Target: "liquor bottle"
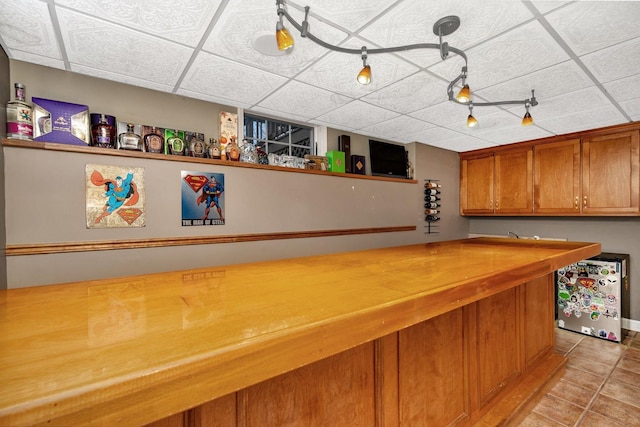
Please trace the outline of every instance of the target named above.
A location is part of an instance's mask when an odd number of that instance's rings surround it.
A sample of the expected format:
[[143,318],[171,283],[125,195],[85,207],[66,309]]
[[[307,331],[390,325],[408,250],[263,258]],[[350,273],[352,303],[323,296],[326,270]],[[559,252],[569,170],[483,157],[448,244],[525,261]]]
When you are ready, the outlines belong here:
[[440,217],[436,215],[427,215],[425,219],[426,221],[430,222],[434,222],[440,220]]
[[260,146],[257,147],[258,163],[261,164],[267,165],[269,164],[268,159],[268,155],[266,151]]
[[160,133],[154,125],[150,131],[150,133],[145,134],[143,139],[144,141],[145,151],[153,153],[164,153],[164,144],[165,146],[164,136],[160,134]]
[[32,116],[33,110],[31,105],[26,102],[26,90],[25,86],[19,83],[15,83],[15,89],[14,100],[8,102],[6,107],[7,115],[7,138],[11,138],[27,140],[31,140],[33,137],[33,131]]
[[143,151],[143,145],[142,138],[134,132],[135,126],[131,123],[127,123],[127,131],[119,134],[118,139],[118,149],[131,150]]
[[427,202],[435,202],[440,201],[440,197],[439,197],[432,195],[425,195],[425,196],[424,200]]
[[433,214],[437,214],[440,212],[436,209],[426,209],[425,212],[426,215]]
[[426,188],[440,188],[441,186],[442,185],[432,182],[428,182],[424,184],[425,189]]
[[170,137],[166,139],[166,141],[170,154],[179,155],[184,155],[185,146],[183,138],[180,137],[180,133],[177,129],[172,132]]
[[437,195],[441,193],[439,190],[433,189],[425,189],[424,192],[425,195]]
[[234,161],[236,162],[239,161],[240,155],[240,151],[235,139],[235,138],[231,137],[231,141],[227,146],[227,160]]
[[425,209],[436,209],[440,207],[441,205],[435,202],[428,202],[424,204]]
[[98,122],[91,125],[91,133],[92,145],[96,147],[107,148],[116,148],[116,128],[108,122],[107,116],[104,114],[100,114]]
[[[206,157],[206,152],[204,139],[204,135],[201,134],[202,139],[197,134],[189,133],[189,152],[192,157]],[[186,140],[186,135],[185,138]]]
[[209,157],[213,159],[221,159],[221,151],[220,142],[213,138],[210,138],[209,143],[210,141],[209,152]]

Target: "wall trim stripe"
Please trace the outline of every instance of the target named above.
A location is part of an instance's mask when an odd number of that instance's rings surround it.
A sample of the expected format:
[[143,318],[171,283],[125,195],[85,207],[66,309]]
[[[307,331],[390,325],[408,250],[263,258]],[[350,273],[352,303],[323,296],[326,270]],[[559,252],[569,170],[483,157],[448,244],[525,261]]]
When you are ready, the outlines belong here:
[[367,228],[322,230],[262,233],[196,237],[177,237],[98,241],[22,244],[5,245],[5,256],[17,256],[80,252],[147,248],[160,247],[197,245],[275,240],[324,237],[395,232],[415,231],[417,227],[413,226],[377,227]]

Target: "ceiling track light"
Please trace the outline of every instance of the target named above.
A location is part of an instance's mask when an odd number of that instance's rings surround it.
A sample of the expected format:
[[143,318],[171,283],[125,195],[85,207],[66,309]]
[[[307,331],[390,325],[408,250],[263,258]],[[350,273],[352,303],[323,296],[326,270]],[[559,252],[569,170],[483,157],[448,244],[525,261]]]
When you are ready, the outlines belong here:
[[[318,38],[309,31],[308,15],[310,7],[305,6],[305,17],[303,22],[299,23],[289,15],[284,5],[285,0],[276,0],[278,20],[276,31],[276,36],[279,50],[290,49],[295,43],[283,24],[283,17],[287,19],[300,33],[304,37],[325,48],[333,51],[350,54],[360,55],[363,61],[363,67],[356,79],[362,84],[369,84],[371,80],[371,68],[367,61],[368,55],[397,52],[419,49],[436,49],[440,51],[441,60],[446,60],[451,51],[464,59],[464,64],[459,75],[449,83],[447,90],[448,100],[463,105],[469,105],[470,111],[469,116],[475,123],[469,127],[477,125],[477,120],[471,115],[472,106],[486,106],[525,105],[526,113],[522,120],[522,125],[527,126],[532,124],[533,120],[528,109],[538,104],[532,89],[531,97],[523,100],[515,100],[484,102],[472,102],[470,86],[466,83],[467,77],[467,56],[463,50],[447,45],[449,44],[443,41],[443,36],[448,36],[457,30],[460,25],[460,18],[456,16],[448,16],[440,19],[433,25],[433,33],[439,37],[439,43],[419,43],[402,46],[370,49],[363,47],[359,49],[347,48],[330,44]],[[454,88],[460,82],[461,88],[458,94],[454,96]]]
[[370,84],[371,80],[371,69],[367,62],[367,49],[364,45],[361,50],[361,56],[363,63],[363,67],[357,77],[357,81],[361,84],[365,85]]
[[467,127],[471,128],[475,127],[478,123],[477,119],[473,116],[472,112],[473,108],[473,103],[470,102],[468,103],[469,107],[469,113],[466,124],[468,126]]

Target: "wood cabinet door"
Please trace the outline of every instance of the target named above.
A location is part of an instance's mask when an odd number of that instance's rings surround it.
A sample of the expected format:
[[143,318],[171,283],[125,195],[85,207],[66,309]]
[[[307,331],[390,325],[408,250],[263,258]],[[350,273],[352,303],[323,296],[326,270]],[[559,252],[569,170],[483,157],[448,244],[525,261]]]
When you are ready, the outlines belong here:
[[524,214],[533,212],[533,186],[532,184],[533,152],[531,148],[525,148],[527,149],[510,152],[498,153],[495,156],[495,187],[494,192],[495,196],[494,207],[495,214],[516,214],[520,213]]
[[581,204],[583,214],[634,214],[640,212],[640,131],[631,131],[583,139],[582,150],[582,197]]
[[461,160],[461,171],[460,208],[461,214],[492,214],[494,211],[494,195],[493,191],[494,187],[494,155],[484,157],[465,159]]
[[580,139],[575,139],[539,145],[534,147],[534,213],[545,214],[574,215],[580,213]]

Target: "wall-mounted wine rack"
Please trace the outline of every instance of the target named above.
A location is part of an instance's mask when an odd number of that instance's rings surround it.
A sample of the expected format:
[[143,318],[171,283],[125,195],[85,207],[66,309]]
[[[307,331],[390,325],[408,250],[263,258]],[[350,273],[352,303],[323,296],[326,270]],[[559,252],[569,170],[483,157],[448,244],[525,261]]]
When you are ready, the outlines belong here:
[[437,182],[440,180],[430,179],[425,179],[424,190],[424,210],[425,220],[427,223],[425,226],[427,230],[424,234],[433,234],[439,232],[432,230],[438,227],[436,224],[440,219],[441,196],[440,198],[441,190],[441,185]]

